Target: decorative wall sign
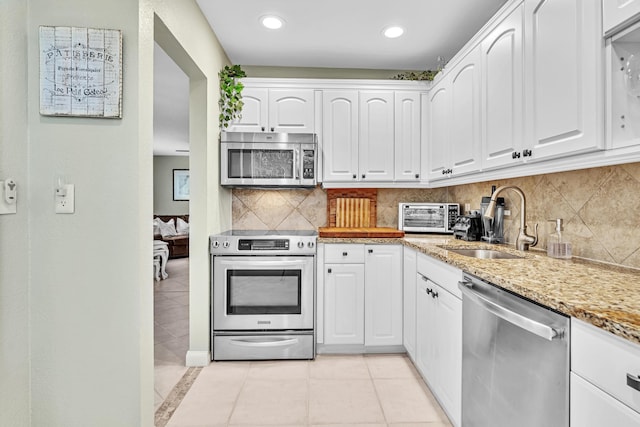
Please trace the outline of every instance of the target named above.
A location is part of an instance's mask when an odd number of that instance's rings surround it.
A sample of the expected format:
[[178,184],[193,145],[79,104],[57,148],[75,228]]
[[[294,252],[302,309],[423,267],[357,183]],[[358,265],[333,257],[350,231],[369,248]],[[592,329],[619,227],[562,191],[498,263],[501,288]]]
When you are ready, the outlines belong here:
[[122,100],[122,36],[120,30],[100,29],[73,27],[62,27],[40,26],[40,115],[121,118]]
[[190,196],[190,174],[188,169],[173,169],[173,201],[189,200]]

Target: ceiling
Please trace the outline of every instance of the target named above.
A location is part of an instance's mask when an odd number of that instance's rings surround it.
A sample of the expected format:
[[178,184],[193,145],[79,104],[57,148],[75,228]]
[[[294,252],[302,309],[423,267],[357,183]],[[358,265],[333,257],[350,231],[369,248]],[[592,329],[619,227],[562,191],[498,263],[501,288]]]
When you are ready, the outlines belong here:
[[[464,45],[505,2],[505,0],[321,0],[196,0],[232,63],[250,66],[341,68],[389,70],[421,70],[438,68],[438,56],[447,60],[454,56]],[[175,151],[188,149],[188,78],[160,48],[156,46],[154,81],[155,93],[154,123],[155,155],[181,155]],[[263,15],[277,15],[286,22],[280,30],[268,30],[259,23]],[[406,32],[400,38],[386,39],[381,32],[389,25],[401,25]]]

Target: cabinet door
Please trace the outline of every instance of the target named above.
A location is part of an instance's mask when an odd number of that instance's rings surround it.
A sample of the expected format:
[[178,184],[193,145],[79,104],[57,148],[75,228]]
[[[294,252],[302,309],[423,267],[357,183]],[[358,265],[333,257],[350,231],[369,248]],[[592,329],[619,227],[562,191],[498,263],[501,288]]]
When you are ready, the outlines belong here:
[[404,346],[411,360],[416,361],[416,307],[417,277],[417,269],[416,265],[417,259],[417,255],[416,251],[408,247],[404,247],[403,262],[403,340]]
[[569,0],[526,0],[525,5],[525,16],[526,124],[526,146],[531,149],[533,159],[553,158],[581,152],[593,151],[604,147],[603,110],[602,40],[600,30],[600,4],[595,1]]
[[394,181],[394,95],[392,91],[361,91],[359,100],[359,171],[361,180],[372,181]]
[[242,100],[243,104],[241,117],[230,124],[228,130],[236,132],[262,132],[267,130],[268,122],[268,90],[264,88],[245,88],[242,93]]
[[420,155],[421,133],[421,108],[420,93],[404,91],[395,91],[395,158],[394,177],[396,181],[419,181],[420,177]]
[[521,149],[523,131],[522,127],[523,87],[523,48],[522,26],[523,17],[522,4],[496,26],[497,27],[481,42],[482,80],[482,122],[483,128],[482,135],[482,165],[484,169],[516,164],[517,160],[511,156],[515,152],[520,153]]
[[402,296],[402,245],[366,245],[365,272],[366,287],[365,292],[365,346],[383,346],[402,345],[403,335],[402,323],[403,319],[402,307],[403,303]]
[[436,379],[435,374],[436,367],[434,363],[435,360],[437,318],[435,310],[436,306],[431,294],[434,286],[426,277],[418,273],[417,278],[416,307],[417,316],[416,329],[416,357],[417,367],[424,379],[433,387]]
[[480,87],[481,83],[480,76],[480,50],[477,48],[470,53],[452,70],[450,87],[451,97],[450,159],[450,164],[454,175],[478,171],[480,167],[481,137],[480,120],[481,122],[480,100],[481,92]]
[[637,19],[639,13],[640,15],[640,0],[603,0],[603,19],[604,33],[614,33],[610,30],[621,28],[626,24],[632,22]]
[[447,76],[436,85],[430,93],[429,106],[429,118],[427,146],[428,154],[428,180],[436,180],[448,177],[447,171],[450,165],[449,156],[449,147],[450,141],[449,137],[451,112],[450,111],[450,103],[449,88]]
[[324,344],[364,344],[364,264],[325,264],[324,283],[325,290],[324,307]]
[[636,427],[640,425],[640,414],[620,402],[574,373],[570,373],[570,423],[571,427],[600,427],[604,426],[627,427]]
[[323,181],[328,182],[340,182],[357,181],[358,165],[358,91],[334,91],[328,90],[323,92],[323,132],[322,151],[324,158],[324,168]]
[[451,417],[454,425],[460,425],[461,415],[461,390],[462,360],[462,300],[436,285],[437,323],[436,331],[437,335],[435,353],[436,351],[436,381],[438,398],[447,412]]
[[274,132],[307,133],[315,133],[314,106],[314,91],[311,89],[269,89],[269,131]]

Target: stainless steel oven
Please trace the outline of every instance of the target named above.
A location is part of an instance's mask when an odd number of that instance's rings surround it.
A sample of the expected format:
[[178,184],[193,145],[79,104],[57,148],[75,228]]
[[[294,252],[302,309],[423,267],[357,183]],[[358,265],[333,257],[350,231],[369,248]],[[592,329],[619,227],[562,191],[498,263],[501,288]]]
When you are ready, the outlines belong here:
[[314,324],[315,318],[315,268],[316,232],[273,232],[233,231],[211,237],[212,317],[212,352],[214,360],[301,359],[313,359],[315,354]]

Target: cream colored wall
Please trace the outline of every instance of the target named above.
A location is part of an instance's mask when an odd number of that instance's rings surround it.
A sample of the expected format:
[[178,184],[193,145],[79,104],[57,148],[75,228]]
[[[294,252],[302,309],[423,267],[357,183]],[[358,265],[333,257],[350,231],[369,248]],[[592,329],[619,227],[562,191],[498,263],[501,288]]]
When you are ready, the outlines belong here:
[[258,66],[242,65],[243,70],[245,70],[248,77],[279,78],[306,78],[349,79],[389,79],[404,71],[392,70],[352,69],[320,68],[304,67],[278,67]]
[[231,228],[231,192],[219,187],[219,147],[218,110],[219,86],[218,73],[229,61],[194,0],[175,2],[151,0],[157,18],[155,22],[155,33],[156,39],[165,52],[183,69],[190,79],[190,117],[189,121],[190,149],[190,292],[190,331],[189,350],[186,356],[186,363],[190,366],[207,365],[210,361],[210,331],[209,306],[210,296],[208,247],[209,235]]
[[189,201],[177,201],[173,200],[173,169],[189,169],[189,156],[154,156],[153,161],[153,174],[154,178],[153,183],[153,213],[160,215],[180,215],[189,213]]
[[29,426],[30,408],[29,389],[30,385],[29,360],[29,242],[28,226],[29,180],[28,169],[27,108],[27,82],[24,77],[27,72],[27,58],[25,54],[27,47],[26,33],[27,29],[27,6],[25,0],[1,0],[0,5],[0,121],[0,181],[12,176],[17,182],[17,215],[0,215],[0,426]]
[[[159,0],[115,0],[105,3],[59,0],[53,9],[47,0],[5,0],[0,3],[0,45],[4,60],[0,61],[0,179],[10,175],[18,182],[18,215],[0,216],[0,313],[0,424],[16,426],[40,425],[153,426],[153,325],[151,245],[152,186],[153,74],[154,10],[178,38],[184,55],[197,65],[199,79],[191,82],[192,107],[199,107],[189,120],[192,125],[192,189],[197,221],[191,228],[201,236],[192,246],[192,277],[198,284],[193,291],[196,326],[192,330],[190,348],[208,354],[208,234],[231,227],[230,193],[218,188],[217,157],[217,71],[228,61],[194,1],[170,2]],[[38,25],[72,26],[121,29],[123,35],[124,51],[123,119],[119,120],[39,116]],[[70,216],[53,214],[54,184],[58,175],[76,186],[76,212]]]

